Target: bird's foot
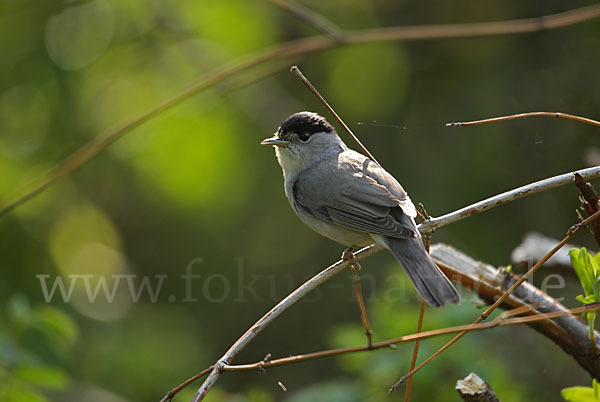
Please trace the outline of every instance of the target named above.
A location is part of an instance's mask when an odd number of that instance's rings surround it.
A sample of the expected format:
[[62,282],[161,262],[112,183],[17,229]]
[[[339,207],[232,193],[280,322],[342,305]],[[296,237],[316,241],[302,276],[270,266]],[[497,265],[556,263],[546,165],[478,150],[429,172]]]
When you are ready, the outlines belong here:
[[350,262],[350,266],[349,266],[352,271],[357,271],[361,269],[361,265],[360,264],[353,253],[354,249],[353,247],[347,247],[342,254],[341,259],[344,261],[348,261]]

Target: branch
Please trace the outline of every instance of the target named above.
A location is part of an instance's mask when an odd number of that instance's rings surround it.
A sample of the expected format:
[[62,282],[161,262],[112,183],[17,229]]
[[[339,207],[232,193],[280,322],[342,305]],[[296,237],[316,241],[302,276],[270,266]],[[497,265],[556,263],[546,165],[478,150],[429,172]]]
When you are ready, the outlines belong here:
[[[556,176],[517,188],[481,201],[458,210],[439,217],[433,217],[419,225],[420,232],[424,234],[432,232],[441,227],[473,215],[521,198],[526,197],[539,192],[545,191],[574,182],[574,173],[566,173],[561,175]],[[600,166],[589,168],[577,171],[583,178],[588,179],[596,178],[600,177]]]
[[562,118],[577,121],[596,126],[600,126],[600,122],[595,120],[574,115],[558,112],[529,112],[527,113],[523,113],[506,116],[485,119],[481,120],[465,122],[453,122],[445,124],[448,127],[461,127],[485,124],[488,123],[498,122],[529,117],[551,117]]
[[461,380],[458,380],[455,388],[463,400],[467,402],[501,402],[498,398],[487,382],[483,380],[472,371],[468,376]]
[[[504,270],[479,262],[447,245],[438,244],[432,247],[432,256],[440,268],[453,280],[459,282],[474,291],[483,299],[491,303],[503,294],[505,289],[512,287],[517,280],[515,276],[508,273]],[[584,322],[572,315],[566,315],[559,318],[528,324],[535,330],[550,339],[576,360],[579,364],[583,368],[595,378],[600,378],[600,362],[594,348],[589,339],[589,328]],[[524,282],[502,303],[502,308],[506,309],[517,308],[530,305],[538,306],[531,312],[535,314],[552,314],[569,311],[566,307],[528,282]]]
[[[316,52],[340,46],[339,42],[332,40],[330,36],[318,36],[286,42],[260,51],[231,64],[220,67],[203,79],[195,83],[125,124],[94,139],[61,161],[45,174],[35,180],[6,202],[0,204],[0,217],[34,197],[83,165],[114,142],[149,120],[181,103],[192,96],[228,79],[238,74],[278,59],[290,60]],[[396,41],[425,40],[451,38],[478,37],[534,32],[555,29],[595,19],[600,17],[600,4],[585,7],[551,15],[525,19],[480,23],[394,27],[351,31],[344,31],[344,45],[361,44],[377,42]]]

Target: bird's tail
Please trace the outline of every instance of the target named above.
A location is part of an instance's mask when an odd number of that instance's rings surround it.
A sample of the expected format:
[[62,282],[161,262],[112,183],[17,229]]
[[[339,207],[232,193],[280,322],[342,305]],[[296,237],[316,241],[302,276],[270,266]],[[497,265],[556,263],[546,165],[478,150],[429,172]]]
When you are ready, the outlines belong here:
[[447,302],[458,303],[460,300],[457,290],[443,272],[435,264],[426,251],[420,237],[411,239],[389,238],[385,238],[387,247],[402,266],[420,294],[427,303],[433,306],[438,307],[443,305]]

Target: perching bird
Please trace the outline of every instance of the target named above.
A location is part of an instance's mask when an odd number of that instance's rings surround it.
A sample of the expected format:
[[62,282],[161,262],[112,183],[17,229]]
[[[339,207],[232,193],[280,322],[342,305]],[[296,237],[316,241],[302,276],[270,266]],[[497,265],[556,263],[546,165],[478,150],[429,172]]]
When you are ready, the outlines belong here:
[[440,306],[447,302],[459,303],[459,295],[449,280],[435,264],[426,251],[415,223],[416,209],[405,191],[396,179],[375,162],[363,155],[348,148],[325,118],[315,113],[302,112],[291,115],[283,122],[273,137],[264,140],[261,144],[275,146],[276,155],[284,173],[285,193],[293,209],[302,221],[318,233],[350,248],[377,243],[388,249],[395,257],[404,269],[420,294],[427,303],[434,306]]

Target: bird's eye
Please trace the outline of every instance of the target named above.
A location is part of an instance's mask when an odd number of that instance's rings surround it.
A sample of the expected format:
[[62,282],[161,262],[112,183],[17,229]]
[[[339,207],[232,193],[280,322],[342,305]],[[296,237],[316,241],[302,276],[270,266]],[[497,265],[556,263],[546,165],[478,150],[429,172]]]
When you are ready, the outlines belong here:
[[301,141],[303,142],[307,142],[310,138],[310,133],[306,132],[301,132],[298,136]]

